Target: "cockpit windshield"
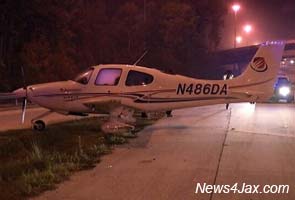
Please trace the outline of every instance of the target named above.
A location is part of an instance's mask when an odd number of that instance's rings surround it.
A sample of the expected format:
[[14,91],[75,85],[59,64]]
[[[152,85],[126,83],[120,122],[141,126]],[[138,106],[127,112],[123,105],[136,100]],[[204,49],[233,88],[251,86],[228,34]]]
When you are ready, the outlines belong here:
[[95,69],[91,68],[86,71],[78,75],[74,80],[76,82],[81,83],[79,84],[84,84],[84,85],[88,84],[89,81],[94,70]]

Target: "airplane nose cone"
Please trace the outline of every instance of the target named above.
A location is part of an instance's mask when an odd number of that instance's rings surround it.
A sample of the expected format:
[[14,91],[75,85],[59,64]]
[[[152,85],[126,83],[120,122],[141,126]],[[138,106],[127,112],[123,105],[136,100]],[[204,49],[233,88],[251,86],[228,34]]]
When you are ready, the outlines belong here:
[[26,88],[20,88],[12,92],[15,94],[16,98],[23,98],[25,97],[30,100],[32,99],[33,89],[32,87],[28,86],[26,90]]

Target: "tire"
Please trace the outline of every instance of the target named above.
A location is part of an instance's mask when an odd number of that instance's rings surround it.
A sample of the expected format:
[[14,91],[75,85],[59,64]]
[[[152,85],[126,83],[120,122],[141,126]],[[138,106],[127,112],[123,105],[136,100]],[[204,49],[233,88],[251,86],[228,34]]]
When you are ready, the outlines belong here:
[[32,129],[36,131],[40,131],[40,132],[45,130],[46,126],[44,121],[40,120],[36,120],[38,121],[34,121],[32,124]]

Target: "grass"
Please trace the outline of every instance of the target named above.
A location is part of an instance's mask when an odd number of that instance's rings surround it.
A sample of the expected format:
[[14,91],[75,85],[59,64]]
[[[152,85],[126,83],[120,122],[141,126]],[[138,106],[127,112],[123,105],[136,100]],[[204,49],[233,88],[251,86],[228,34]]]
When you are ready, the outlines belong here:
[[[73,172],[94,167],[100,160],[101,156],[110,153],[114,145],[125,144],[130,136],[104,136],[100,129],[100,120],[96,118],[88,118],[82,120],[53,125],[49,126],[44,132],[40,133],[29,130],[15,130],[0,133],[0,199],[25,199],[33,195],[37,195],[46,190],[52,189],[56,188],[56,184],[66,180]],[[136,128],[136,132],[140,130],[145,126],[152,123],[142,119]]]

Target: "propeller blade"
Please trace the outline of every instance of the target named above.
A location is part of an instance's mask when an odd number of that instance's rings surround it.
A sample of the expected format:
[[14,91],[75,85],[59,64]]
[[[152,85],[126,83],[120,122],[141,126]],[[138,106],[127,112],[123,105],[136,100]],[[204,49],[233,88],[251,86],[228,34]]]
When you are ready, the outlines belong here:
[[27,87],[26,83],[25,74],[23,66],[21,66],[21,72],[23,83],[23,87],[26,88]]
[[25,118],[26,109],[27,105],[27,98],[23,98],[22,107],[22,124],[24,124]]
[[23,66],[20,66],[21,69],[21,73],[23,81],[23,90],[25,90],[25,95],[22,102],[22,116],[21,121],[23,125],[25,121],[25,117],[27,105],[28,94],[26,81],[25,77],[25,73],[24,68]]

